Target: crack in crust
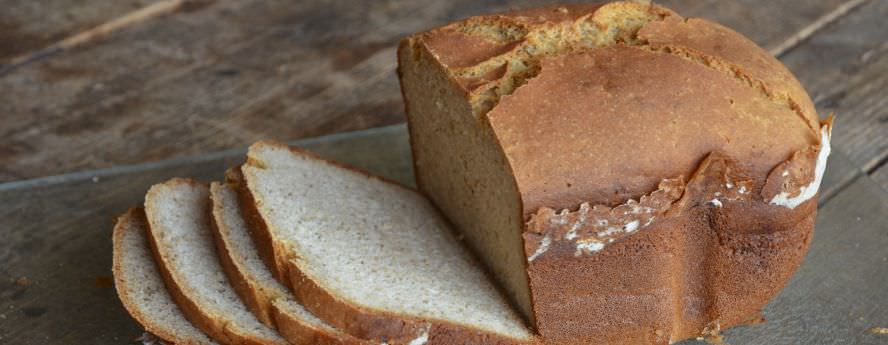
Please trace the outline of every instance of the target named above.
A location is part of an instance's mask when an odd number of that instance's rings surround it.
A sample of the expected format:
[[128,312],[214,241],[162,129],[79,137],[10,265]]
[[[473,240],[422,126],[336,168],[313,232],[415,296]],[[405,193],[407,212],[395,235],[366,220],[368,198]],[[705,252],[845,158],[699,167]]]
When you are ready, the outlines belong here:
[[[542,208],[532,215],[527,224],[527,231],[545,235],[539,246],[527,250],[533,253],[527,260],[532,261],[544,253],[551,246],[546,243],[564,240],[574,242],[576,249],[574,256],[594,253],[602,249],[608,244],[627,236],[653,223],[656,218],[664,214],[683,193],[685,185],[683,177],[672,179],[664,179],[657,190],[636,200],[629,200],[624,204],[613,207],[583,203],[576,212],[565,209],[559,212],[547,207]],[[534,241],[527,241],[528,245]]]
[[[589,255],[604,249],[607,245],[632,234],[651,225],[659,217],[674,217],[690,207],[703,206],[722,208],[727,203],[753,200],[753,191],[757,189],[754,181],[732,167],[737,165],[721,152],[713,152],[700,164],[690,181],[686,184],[682,176],[663,180],[656,190],[636,200],[631,199],[617,206],[581,204],[577,210],[563,209],[559,211],[546,207],[541,208],[531,215],[525,226],[525,251],[529,263],[544,255],[557,241],[570,241],[575,247],[574,256]],[[823,134],[822,143],[796,152],[791,158],[775,167],[760,190],[760,201],[793,209],[815,196],[821,182],[829,150],[829,136],[832,126],[832,116],[820,126]]]
[[[830,145],[833,117],[831,116],[821,124],[821,139],[819,144],[794,153],[791,158],[774,168],[768,176],[761,194],[762,198],[773,205],[777,205],[793,209],[812,198],[818,193],[825,171],[828,157],[831,150]],[[810,161],[816,162],[814,168],[810,169]]]
[[763,80],[755,78],[743,70],[742,67],[731,63],[724,59],[716,56],[703,53],[690,48],[676,45],[657,45],[646,43],[637,46],[648,51],[665,53],[685,59],[722,73],[732,78],[745,85],[772,102],[790,110],[800,119],[804,122],[807,127],[813,131],[817,131],[808,120],[801,107],[797,102],[785,93],[779,93],[768,87]]
[[[550,324],[539,326],[546,336],[560,336],[562,332],[577,336],[559,327],[580,315],[596,314],[592,318],[619,313],[611,310],[645,310],[649,321],[642,321],[652,333],[653,343],[664,343],[686,339],[701,335],[717,335],[720,329],[733,326],[747,318],[738,318],[756,312],[780,289],[801,261],[809,243],[817,206],[810,204],[796,210],[770,205],[756,193],[756,183],[733,159],[716,150],[707,156],[686,184],[681,179],[665,180],[658,190],[641,199],[611,208],[601,206],[583,207],[575,211],[542,209],[528,222],[524,236],[527,254],[541,249],[534,244],[549,237],[548,254],[538,254],[528,262],[532,285],[555,281],[557,289],[535,289],[537,320],[547,320]],[[650,231],[623,232],[611,247],[602,245],[601,252],[594,255],[575,255],[586,236],[597,242],[599,221],[615,217],[623,224],[651,219],[655,213],[657,221],[650,221]],[[605,337],[620,326],[603,325],[594,329]],[[740,213],[755,214],[758,219],[742,219]],[[575,289],[584,289],[589,283],[596,288],[577,293]],[[602,304],[602,300],[620,301],[612,304]],[[621,267],[631,267],[630,272],[621,271]],[[714,271],[715,266],[726,271]]]
[[[473,111],[479,119],[496,107],[502,97],[513,94],[516,90],[541,73],[541,60],[549,57],[586,51],[614,45],[627,45],[653,52],[660,52],[683,58],[719,72],[753,89],[764,98],[793,112],[813,132],[818,132],[800,104],[784,90],[778,90],[765,81],[750,74],[743,67],[718,56],[704,53],[686,46],[675,44],[653,43],[639,34],[648,24],[670,20],[686,22],[690,20],[657,5],[629,2],[616,2],[607,4],[574,19],[558,22],[545,21],[537,22],[528,17],[499,15],[476,17],[434,30],[423,35],[426,41],[436,36],[458,33],[482,40],[495,47],[496,54],[465,66],[449,66],[448,70],[452,77],[468,92]],[[436,54],[436,58],[443,61],[446,56]],[[567,8],[558,8],[567,14]],[[413,46],[415,54],[419,50]]]

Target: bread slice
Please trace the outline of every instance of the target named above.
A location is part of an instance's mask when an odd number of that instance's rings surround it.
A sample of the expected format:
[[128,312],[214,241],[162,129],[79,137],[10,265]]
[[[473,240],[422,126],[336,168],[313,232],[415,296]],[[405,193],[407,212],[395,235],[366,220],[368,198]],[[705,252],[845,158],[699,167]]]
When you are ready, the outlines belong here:
[[409,344],[460,344],[513,343],[534,341],[534,336],[481,269],[478,263],[454,236],[448,225],[427,200],[413,190],[331,163],[278,143],[260,142],[250,146],[247,162],[242,168],[244,182],[240,191],[254,202],[242,204],[261,245],[259,249],[281,276],[288,274],[292,290],[307,309],[338,328],[364,339],[409,339]]
[[131,316],[149,332],[168,342],[184,345],[206,345],[217,344],[189,322],[181,312],[164,286],[163,281],[150,251],[146,233],[147,226],[143,209],[131,209],[118,218],[113,233],[113,274],[118,295],[122,303]]
[[[276,327],[284,338],[292,344],[360,344],[364,342],[334,328],[312,314],[296,301],[291,293],[275,279],[259,257],[241,213],[236,187],[238,180],[229,179],[228,183],[211,183],[212,214],[213,228],[218,253],[224,269],[238,294],[258,319],[270,327]],[[226,176],[235,177],[235,173],[226,173]]]
[[192,180],[182,179],[173,179],[152,187],[146,195],[145,208],[153,252],[167,287],[190,321],[220,343],[231,344],[286,344],[285,340],[273,330],[259,322],[239,298],[226,277],[215,250],[210,223],[210,203],[208,186]]

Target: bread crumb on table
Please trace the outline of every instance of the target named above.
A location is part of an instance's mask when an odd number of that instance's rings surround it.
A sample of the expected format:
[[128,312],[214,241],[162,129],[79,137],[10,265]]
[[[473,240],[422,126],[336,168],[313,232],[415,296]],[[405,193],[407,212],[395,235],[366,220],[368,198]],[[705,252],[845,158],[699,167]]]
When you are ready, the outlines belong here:
[[888,335],[888,327],[873,327],[869,329],[869,332],[875,334],[883,334]]
[[18,285],[22,286],[26,286],[30,285],[32,281],[28,278],[24,276],[21,277],[15,280],[15,283]]

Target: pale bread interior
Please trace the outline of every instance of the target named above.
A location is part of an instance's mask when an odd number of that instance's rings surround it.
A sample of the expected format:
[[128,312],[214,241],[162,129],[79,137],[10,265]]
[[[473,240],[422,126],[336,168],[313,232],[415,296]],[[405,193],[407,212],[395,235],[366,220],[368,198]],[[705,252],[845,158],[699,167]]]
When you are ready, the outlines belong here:
[[295,153],[283,146],[259,142],[250,147],[247,165],[242,169],[247,186],[255,199],[260,213],[288,256],[307,277],[346,303],[373,310],[411,317],[441,320],[514,338],[526,339],[532,336],[517,314],[506,301],[473,258],[454,236],[446,222],[423,196],[416,192],[303,154]]
[[115,228],[114,247],[115,287],[125,307],[146,329],[167,341],[182,344],[216,344],[186,319],[166,289],[148,246],[146,235],[146,225],[141,216],[134,214],[142,211],[131,211],[119,218]]
[[260,257],[249,233],[240,208],[237,192],[233,186],[214,182],[211,187],[214,205],[218,212],[215,212],[219,233],[236,267],[249,283],[255,284],[261,289],[262,295],[270,303],[294,320],[298,320],[313,327],[333,333],[342,333],[315,316],[296,301],[288,290],[274,278]]
[[161,256],[167,263],[167,267],[175,283],[187,298],[199,307],[205,317],[221,320],[227,331],[248,339],[258,339],[266,343],[281,344],[286,343],[276,332],[258,321],[239,298],[227,279],[217,255],[213,241],[210,225],[210,202],[208,186],[184,180],[174,179],[165,183],[152,186],[146,197],[146,212],[152,235],[157,245],[157,249]]

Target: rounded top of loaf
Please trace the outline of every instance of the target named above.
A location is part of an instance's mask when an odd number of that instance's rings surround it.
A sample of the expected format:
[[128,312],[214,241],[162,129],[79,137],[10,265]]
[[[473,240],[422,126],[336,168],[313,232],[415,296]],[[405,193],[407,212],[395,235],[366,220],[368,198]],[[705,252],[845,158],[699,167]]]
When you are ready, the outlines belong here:
[[819,122],[812,101],[790,71],[766,51],[735,31],[702,19],[682,17],[663,7],[639,2],[616,2],[607,4],[557,6],[471,18],[407,38],[400,49],[412,49],[414,57],[427,53],[463,93],[480,126],[488,126],[503,151],[521,193],[525,216],[541,207],[574,208],[583,203],[615,205],[651,192],[663,178],[690,177],[707,154],[718,151],[730,157],[761,188],[770,171],[794,153],[819,143]]

